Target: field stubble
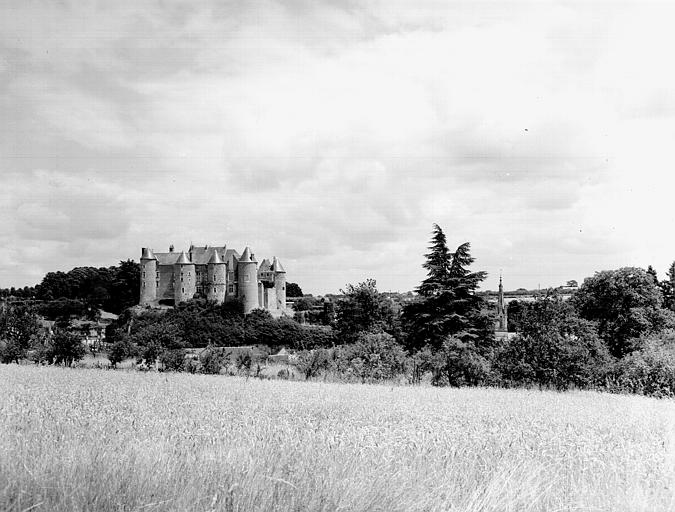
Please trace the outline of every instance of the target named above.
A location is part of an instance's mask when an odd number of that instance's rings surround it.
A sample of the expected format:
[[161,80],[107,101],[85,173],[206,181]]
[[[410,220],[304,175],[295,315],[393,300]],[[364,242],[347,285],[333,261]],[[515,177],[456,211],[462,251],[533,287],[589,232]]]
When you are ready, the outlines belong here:
[[89,370],[0,365],[0,510],[109,511],[189,510],[508,511],[666,511],[675,510],[675,404],[671,401],[583,392],[565,393],[488,389],[445,389],[248,380],[232,377]]

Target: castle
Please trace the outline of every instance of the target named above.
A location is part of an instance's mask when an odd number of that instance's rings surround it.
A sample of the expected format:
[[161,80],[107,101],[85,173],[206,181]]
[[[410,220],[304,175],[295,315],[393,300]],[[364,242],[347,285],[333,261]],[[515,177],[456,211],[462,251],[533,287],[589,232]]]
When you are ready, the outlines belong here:
[[236,298],[242,301],[245,315],[257,308],[266,309],[275,316],[279,316],[286,311],[286,273],[276,256],[272,262],[264,258],[259,267],[254,255],[247,246],[241,255],[234,250],[226,247],[196,246],[192,245],[187,252],[175,252],[172,244],[167,253],[155,253],[149,248],[143,248],[141,257],[140,298],[140,305],[151,306],[166,303],[178,304],[200,296],[216,303],[222,303],[227,299]]

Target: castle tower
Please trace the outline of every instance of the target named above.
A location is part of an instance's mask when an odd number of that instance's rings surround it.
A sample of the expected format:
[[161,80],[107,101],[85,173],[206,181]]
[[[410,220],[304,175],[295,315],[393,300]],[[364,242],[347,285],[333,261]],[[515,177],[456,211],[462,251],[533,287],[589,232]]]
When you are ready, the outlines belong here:
[[184,252],[182,252],[174,265],[174,302],[176,305],[182,302],[188,301],[194,297],[196,290],[196,275],[194,263],[189,260]]
[[507,312],[504,300],[504,295],[502,281],[502,277],[500,274],[500,280],[499,285],[497,305],[497,314],[496,331],[506,332],[508,327],[507,322]]
[[157,300],[157,260],[151,248],[143,248],[140,263],[141,270],[140,285],[141,287],[139,305],[147,305]]
[[275,308],[283,311],[286,307],[286,274],[285,270],[275,255],[271,268],[274,273],[274,286],[276,294],[276,301]]
[[238,262],[238,298],[243,302],[244,314],[248,314],[254,309],[259,307],[258,301],[257,268],[257,262],[251,256],[249,247],[246,247],[241,257]]
[[226,290],[226,265],[221,258],[216,249],[207,264],[207,274],[208,278],[207,291],[207,300],[221,304],[224,302]]

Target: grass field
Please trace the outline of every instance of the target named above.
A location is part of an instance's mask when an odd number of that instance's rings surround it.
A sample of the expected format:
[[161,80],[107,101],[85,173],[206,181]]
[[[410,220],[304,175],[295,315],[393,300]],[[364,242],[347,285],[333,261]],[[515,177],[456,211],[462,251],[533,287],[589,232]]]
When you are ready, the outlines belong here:
[[33,511],[267,510],[490,511],[675,511],[675,402],[634,396],[485,389],[441,389],[248,380],[230,377],[0,365],[0,510]]

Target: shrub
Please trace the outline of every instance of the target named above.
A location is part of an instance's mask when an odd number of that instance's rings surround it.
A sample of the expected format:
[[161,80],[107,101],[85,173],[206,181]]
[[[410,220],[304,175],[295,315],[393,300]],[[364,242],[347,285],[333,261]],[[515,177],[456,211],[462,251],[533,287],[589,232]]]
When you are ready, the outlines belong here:
[[441,349],[436,355],[435,374],[435,384],[447,384],[453,386],[469,385],[474,386],[486,383],[490,379],[491,373],[490,364],[486,358],[479,354],[472,344],[454,337],[450,337],[445,340]]
[[172,350],[167,350],[163,351],[160,355],[159,360],[163,365],[165,370],[172,371],[181,371],[185,369],[185,359],[186,351],[183,349],[174,349]]
[[392,379],[405,373],[407,357],[403,349],[392,336],[384,332],[374,333],[362,332],[358,336],[355,344],[341,347],[336,353],[334,366],[339,370],[346,371],[350,370],[363,382],[371,382]]
[[200,356],[201,367],[200,372],[207,374],[219,374],[222,368],[226,366],[228,358],[222,351],[210,345],[206,350],[204,350]]
[[65,329],[58,329],[54,335],[51,342],[49,352],[48,359],[52,361],[56,364],[63,364],[71,367],[74,362],[78,361],[84,357],[86,350],[79,336]]
[[298,355],[298,360],[296,364],[299,371],[308,379],[318,376],[322,370],[328,369],[332,358],[329,350],[323,349],[315,349],[308,351],[300,352]]
[[660,336],[656,336],[641,340],[642,349],[632,353],[615,363],[608,375],[607,386],[610,391],[635,393],[658,397],[675,397],[675,332],[671,331]]

